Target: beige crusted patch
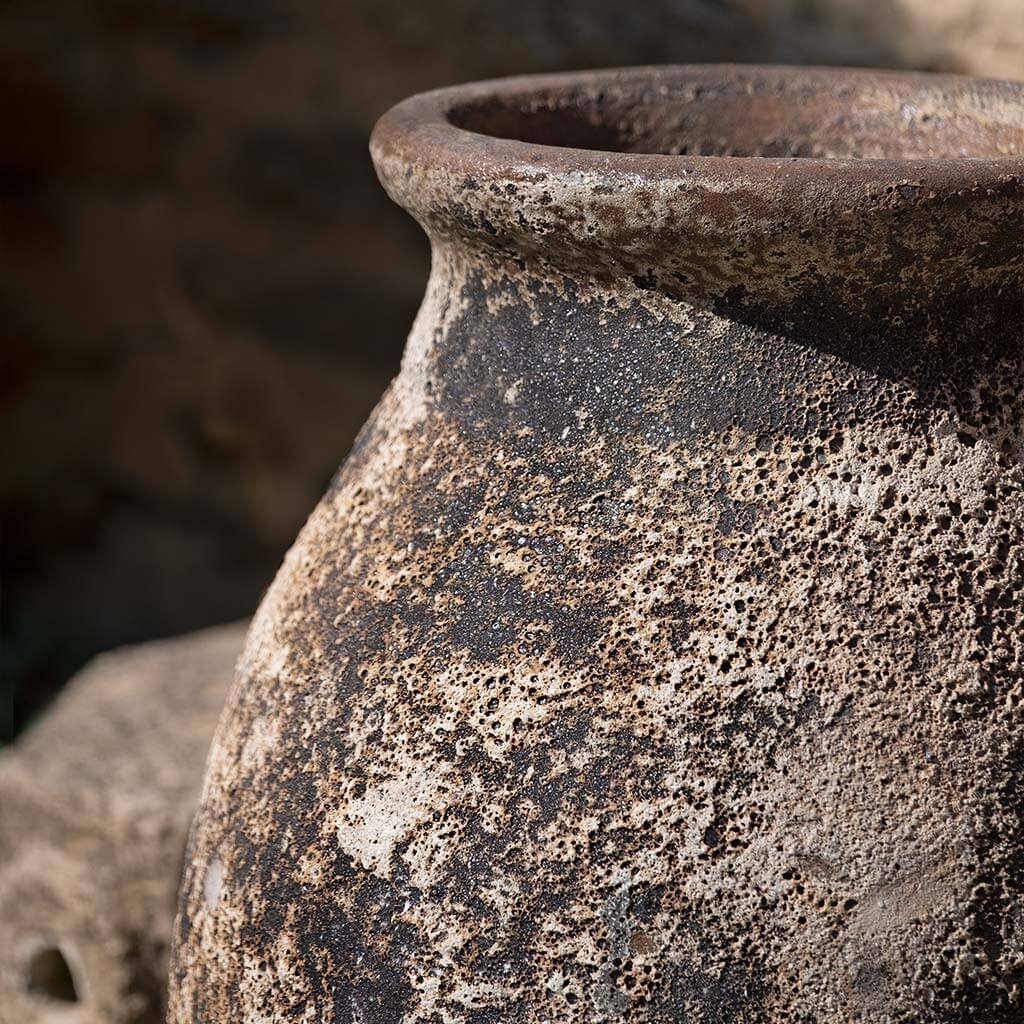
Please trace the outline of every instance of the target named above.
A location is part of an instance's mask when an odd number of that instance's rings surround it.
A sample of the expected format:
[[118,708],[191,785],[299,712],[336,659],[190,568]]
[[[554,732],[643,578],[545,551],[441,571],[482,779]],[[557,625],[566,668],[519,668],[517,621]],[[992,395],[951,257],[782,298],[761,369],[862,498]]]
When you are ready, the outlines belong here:
[[413,828],[443,806],[436,801],[441,785],[435,769],[415,772],[405,777],[369,784],[361,796],[351,798],[336,818],[335,827],[340,848],[363,867],[387,879],[391,874],[390,860],[396,845],[409,835]]

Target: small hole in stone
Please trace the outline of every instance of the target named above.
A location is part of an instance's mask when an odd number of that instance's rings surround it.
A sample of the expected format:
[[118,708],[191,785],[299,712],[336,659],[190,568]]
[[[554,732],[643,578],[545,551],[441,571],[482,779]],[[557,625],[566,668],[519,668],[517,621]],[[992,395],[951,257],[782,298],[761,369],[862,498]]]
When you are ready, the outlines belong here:
[[27,989],[33,995],[60,1002],[77,1003],[79,998],[73,975],[65,956],[57,947],[47,947],[35,953],[28,966]]

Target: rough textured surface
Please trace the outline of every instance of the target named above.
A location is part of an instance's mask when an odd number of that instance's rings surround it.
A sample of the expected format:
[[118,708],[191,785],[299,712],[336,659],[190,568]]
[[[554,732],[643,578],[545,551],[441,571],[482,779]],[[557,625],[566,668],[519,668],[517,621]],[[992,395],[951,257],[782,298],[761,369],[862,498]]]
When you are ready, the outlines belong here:
[[[625,6],[617,0],[434,0],[428,5],[400,0],[7,0],[0,10],[0,173],[0,432],[15,439],[0,466],[3,543],[5,681],[17,679],[18,726],[95,651],[250,614],[302,522],[399,363],[401,345],[421,294],[427,251],[413,224],[377,189],[364,144],[374,121],[390,104],[413,92],[456,81],[522,72],[669,61],[740,60],[919,67],[1024,78],[1024,17],[1020,0],[651,0]],[[0,738],[9,703],[0,696]]]
[[163,1019],[167,952],[187,830],[199,793],[206,752],[244,637],[244,623],[107,654],[93,661],[70,685],[50,714],[0,758],[0,1021],[4,1024],[156,1024]]
[[[1024,1012],[1022,765],[1024,693],[1024,88],[943,77],[684,68],[485,84],[414,98],[381,121],[372,147],[384,186],[425,224],[435,245],[431,280],[398,377],[290,553],[258,613],[214,750],[184,880],[172,967],[171,1024],[590,1022],[1013,1024]],[[557,138],[602,150],[539,148]],[[806,159],[741,157],[780,149]]]

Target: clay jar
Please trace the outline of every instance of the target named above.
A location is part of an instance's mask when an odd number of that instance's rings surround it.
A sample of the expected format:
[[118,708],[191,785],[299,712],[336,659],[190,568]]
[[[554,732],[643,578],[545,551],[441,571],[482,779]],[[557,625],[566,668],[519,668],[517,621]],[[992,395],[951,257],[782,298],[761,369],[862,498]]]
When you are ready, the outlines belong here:
[[256,618],[214,749],[183,883],[169,1017],[174,1024],[610,1022],[1006,1022],[1024,1014],[1024,387],[1024,85],[929,75],[707,65],[526,78],[441,90],[402,102],[378,123],[371,149],[384,188],[421,223],[433,242],[432,272],[401,371],[286,559]]

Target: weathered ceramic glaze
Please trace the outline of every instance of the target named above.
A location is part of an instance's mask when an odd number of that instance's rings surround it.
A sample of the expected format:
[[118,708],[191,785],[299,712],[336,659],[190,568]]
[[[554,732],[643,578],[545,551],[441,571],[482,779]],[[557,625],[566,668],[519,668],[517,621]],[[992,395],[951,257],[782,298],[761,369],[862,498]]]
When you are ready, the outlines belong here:
[[433,243],[432,274],[401,372],[288,556],[256,619],[213,753],[181,897],[169,1019],[176,1024],[663,1022],[781,1024],[1018,1022],[1024,1006],[1024,85],[927,75],[730,67],[681,67],[509,80],[428,93],[399,105],[380,121],[371,148],[384,187],[423,224]]

